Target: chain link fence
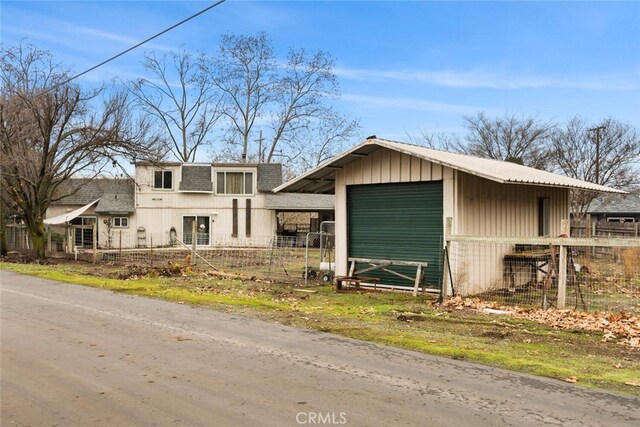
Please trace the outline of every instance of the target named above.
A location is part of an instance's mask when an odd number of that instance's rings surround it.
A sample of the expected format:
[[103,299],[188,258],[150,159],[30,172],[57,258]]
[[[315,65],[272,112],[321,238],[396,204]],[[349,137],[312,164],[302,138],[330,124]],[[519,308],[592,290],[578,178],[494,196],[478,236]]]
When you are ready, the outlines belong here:
[[449,261],[446,272],[450,294],[466,296],[474,296],[508,305],[568,308],[593,311],[626,311],[640,313],[640,239],[528,239],[464,238],[457,240],[453,238],[447,247]]

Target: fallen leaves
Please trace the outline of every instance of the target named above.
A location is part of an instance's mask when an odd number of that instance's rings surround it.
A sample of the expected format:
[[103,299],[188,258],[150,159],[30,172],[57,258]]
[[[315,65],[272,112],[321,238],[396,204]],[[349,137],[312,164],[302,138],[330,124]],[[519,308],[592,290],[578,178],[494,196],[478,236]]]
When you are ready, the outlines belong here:
[[640,317],[626,312],[613,313],[599,312],[584,312],[567,309],[558,309],[550,308],[546,310],[535,308],[503,307],[495,302],[482,301],[476,298],[467,298],[455,297],[447,300],[443,303],[444,307],[450,310],[461,310],[465,308],[487,313],[499,313],[529,320],[555,328],[571,330],[582,330],[602,333],[602,341],[615,341],[632,349],[640,349]]

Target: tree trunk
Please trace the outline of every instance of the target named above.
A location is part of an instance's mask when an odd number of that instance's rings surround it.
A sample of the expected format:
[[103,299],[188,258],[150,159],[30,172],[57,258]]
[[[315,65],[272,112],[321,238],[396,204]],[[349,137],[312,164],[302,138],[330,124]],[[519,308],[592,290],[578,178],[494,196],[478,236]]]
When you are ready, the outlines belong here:
[[38,222],[35,227],[31,230],[31,234],[32,242],[33,246],[34,256],[38,258],[45,258],[45,252],[46,244],[44,224],[42,222]]

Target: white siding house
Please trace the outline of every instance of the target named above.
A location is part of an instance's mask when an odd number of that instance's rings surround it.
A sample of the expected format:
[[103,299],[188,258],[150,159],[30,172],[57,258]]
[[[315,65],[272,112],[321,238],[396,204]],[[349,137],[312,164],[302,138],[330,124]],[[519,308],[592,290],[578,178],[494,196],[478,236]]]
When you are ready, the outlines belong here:
[[194,222],[197,230],[196,244],[200,246],[229,245],[263,246],[269,244],[277,229],[277,211],[333,211],[333,197],[307,197],[298,195],[272,194],[272,189],[283,182],[281,164],[221,163],[136,163],[135,179],[106,178],[88,179],[71,179],[58,191],[63,197],[51,206],[47,212],[48,223],[69,226],[73,246],[92,247],[95,226],[98,248],[161,246],[181,244],[191,245]]

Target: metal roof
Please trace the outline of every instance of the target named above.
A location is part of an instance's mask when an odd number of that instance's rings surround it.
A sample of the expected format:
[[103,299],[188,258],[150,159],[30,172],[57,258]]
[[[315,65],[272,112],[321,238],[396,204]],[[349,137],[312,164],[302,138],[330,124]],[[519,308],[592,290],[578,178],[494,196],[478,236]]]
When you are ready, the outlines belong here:
[[414,145],[375,138],[369,138],[351,149],[325,162],[313,169],[274,189],[274,192],[284,191],[288,192],[333,194],[335,185],[335,172],[351,162],[366,156],[379,149],[387,149],[423,159],[434,163],[500,183],[509,184],[535,185],[581,189],[612,193],[627,193],[623,191],[552,173],[508,162],[442,151]]

